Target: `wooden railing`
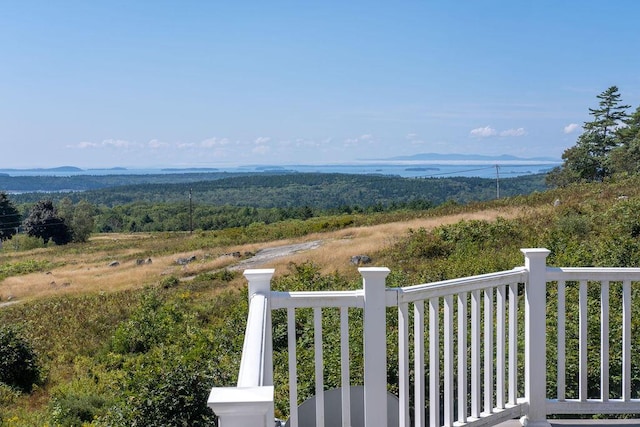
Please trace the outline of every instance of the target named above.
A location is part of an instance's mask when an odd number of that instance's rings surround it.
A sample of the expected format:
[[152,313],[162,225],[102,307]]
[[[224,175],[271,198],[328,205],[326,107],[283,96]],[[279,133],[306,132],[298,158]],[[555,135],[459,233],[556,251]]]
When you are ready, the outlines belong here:
[[[529,426],[549,426],[547,416],[555,414],[612,413],[640,413],[640,401],[631,396],[632,363],[631,310],[632,283],[640,282],[640,269],[574,268],[551,268],[546,266],[547,249],[523,249],[526,265],[509,271],[399,288],[386,288],[385,282],[389,269],[376,267],[359,269],[363,279],[363,289],[354,291],[318,292],[277,292],[269,290],[273,270],[246,270],[245,275],[249,283],[249,315],[237,388],[213,388],[208,403],[218,416],[220,427],[251,426],[272,426],[274,422],[272,339],[271,310],[286,310],[288,360],[289,426],[325,425],[325,394],[323,349],[322,308],[335,307],[340,312],[340,381],[341,393],[340,418],[343,426],[352,426],[350,356],[349,309],[363,310],[364,423],[367,427],[385,425],[390,418],[387,412],[387,307],[397,307],[398,325],[397,371],[398,411],[396,418],[400,426],[433,426],[494,425],[507,419],[520,418]],[[298,365],[296,351],[296,309],[312,308],[315,357],[315,420],[299,420]],[[567,398],[564,359],[567,351],[565,285],[579,286],[579,390],[577,398]],[[587,296],[587,286],[601,286],[601,382],[599,399],[588,395],[587,307],[594,304]],[[612,309],[621,311],[622,386],[618,397],[609,387],[610,283],[619,283],[621,307]],[[557,365],[557,396],[547,396],[547,321],[555,325]],[[557,305],[557,320],[554,316],[546,310]],[[547,302],[547,292],[555,298]]]

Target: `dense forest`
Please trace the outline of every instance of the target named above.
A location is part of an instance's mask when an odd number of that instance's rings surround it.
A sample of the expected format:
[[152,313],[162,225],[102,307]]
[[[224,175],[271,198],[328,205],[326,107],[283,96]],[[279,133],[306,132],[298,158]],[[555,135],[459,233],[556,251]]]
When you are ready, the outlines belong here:
[[[44,200],[52,201],[57,212],[48,213],[49,217],[59,217],[73,228],[72,222],[81,223],[85,229],[90,215],[93,225],[89,231],[110,232],[219,230],[231,227],[242,227],[257,223],[269,224],[290,219],[303,220],[329,214],[366,213],[401,210],[425,210],[446,203],[465,203],[528,194],[546,190],[545,175],[532,175],[502,179],[498,182],[492,179],[458,177],[444,178],[404,178],[393,176],[308,173],[289,173],[222,177],[205,181],[181,182],[184,177],[180,175],[176,182],[134,184],[77,192],[35,193],[11,194],[10,198],[26,218],[33,211],[33,207]],[[83,220],[74,222],[74,214],[81,211]],[[170,181],[170,175],[162,175],[163,179]],[[16,227],[16,220],[6,227]],[[87,236],[85,230],[78,235]]]
[[[488,200],[496,197],[496,179],[458,177],[444,178],[405,178],[394,176],[316,173],[291,173],[287,174],[256,174],[238,177],[221,177],[217,175],[210,180],[187,181],[184,176],[172,182],[170,175],[154,176],[164,179],[165,183],[134,183],[140,176],[133,180],[133,184],[112,186],[107,184],[103,189],[77,192],[44,193],[34,192],[11,195],[16,203],[32,203],[43,198],[58,200],[67,197],[76,202],[83,199],[95,205],[110,207],[132,203],[173,203],[187,201],[191,191],[196,204],[246,206],[260,208],[309,206],[315,209],[330,209],[345,206],[358,206],[389,205],[393,203],[405,203],[415,200],[425,200],[435,205],[451,200],[462,203],[471,201]],[[546,190],[543,174],[500,179],[500,195],[504,197]]]
[[33,176],[15,176],[0,172],[0,189],[13,192],[73,192],[136,184],[160,184],[205,181],[246,175],[242,173],[218,172],[199,172],[155,174],[123,174],[91,175],[90,170],[83,174],[76,174],[68,176],[50,176],[45,174]]

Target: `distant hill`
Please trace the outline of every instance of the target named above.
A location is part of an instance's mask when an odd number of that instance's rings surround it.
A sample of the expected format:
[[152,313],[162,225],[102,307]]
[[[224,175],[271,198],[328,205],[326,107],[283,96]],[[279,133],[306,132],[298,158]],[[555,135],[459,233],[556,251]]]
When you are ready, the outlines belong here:
[[73,166],[60,166],[62,167],[44,168],[23,169],[9,168],[0,168],[0,171],[7,172],[66,172],[82,172],[83,169]]
[[462,160],[467,161],[529,161],[552,162],[559,162],[560,160],[555,158],[547,157],[524,158],[505,154],[493,156],[474,154],[450,154],[428,153],[424,153],[407,156],[400,156],[383,159],[381,160],[409,161],[413,160],[414,161],[420,160],[421,161],[458,161]]

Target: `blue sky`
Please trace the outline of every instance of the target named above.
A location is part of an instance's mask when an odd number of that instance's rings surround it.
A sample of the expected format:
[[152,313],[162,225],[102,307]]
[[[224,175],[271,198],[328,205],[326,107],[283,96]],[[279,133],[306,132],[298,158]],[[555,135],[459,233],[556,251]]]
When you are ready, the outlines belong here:
[[0,168],[69,166],[90,167],[223,166],[253,164],[337,163],[431,152],[444,153],[510,154],[525,157],[560,157],[564,150],[573,145],[597,100],[596,96],[614,84],[619,87],[623,102],[635,108],[640,105],[639,2],[634,0],[600,1],[585,0],[364,2],[360,1],[283,2],[279,1],[0,1],[0,142],[3,146]]

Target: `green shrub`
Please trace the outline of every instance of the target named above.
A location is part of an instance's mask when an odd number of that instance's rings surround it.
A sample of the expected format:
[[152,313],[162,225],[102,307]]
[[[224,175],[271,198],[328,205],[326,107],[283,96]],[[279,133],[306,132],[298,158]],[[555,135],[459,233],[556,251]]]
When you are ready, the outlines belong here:
[[152,292],[143,297],[141,304],[136,311],[132,314],[131,318],[121,323],[116,329],[112,339],[111,346],[113,351],[120,354],[135,353],[144,353],[165,340],[170,334],[175,327],[180,314],[162,305],[162,301],[156,293]]
[[80,395],[70,394],[62,396],[54,396],[50,405],[52,409],[51,412],[51,420],[53,425],[63,427],[79,427],[91,422],[99,416],[104,414],[107,406],[107,401],[104,397],[96,395]]
[[215,425],[214,415],[207,405],[207,398],[212,386],[220,383],[215,380],[213,366],[205,363],[207,359],[204,354],[181,354],[184,349],[173,347],[158,347],[148,353],[137,356],[129,360],[124,369],[128,374],[122,384],[122,397],[118,403],[108,409],[104,415],[94,423],[99,426],[115,426],[150,427],[179,426],[202,427]]
[[208,282],[212,281],[217,282],[223,282],[225,283],[230,282],[236,278],[240,274],[239,272],[226,269],[223,269],[218,271],[201,273],[196,276],[195,281],[202,282]]
[[37,384],[40,380],[41,373],[36,354],[28,342],[23,338],[15,327],[9,326],[0,326],[0,382],[16,388],[24,392],[30,392],[35,384]]
[[180,282],[178,278],[172,275],[161,278],[160,285],[163,289],[167,289],[172,288],[178,286]]

